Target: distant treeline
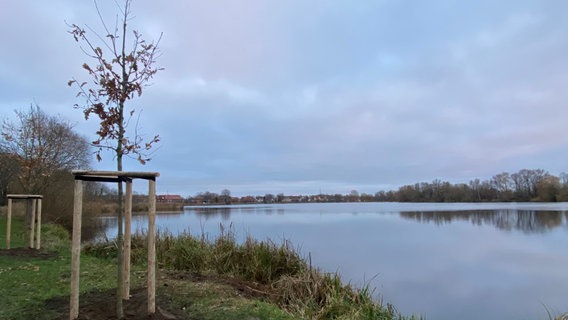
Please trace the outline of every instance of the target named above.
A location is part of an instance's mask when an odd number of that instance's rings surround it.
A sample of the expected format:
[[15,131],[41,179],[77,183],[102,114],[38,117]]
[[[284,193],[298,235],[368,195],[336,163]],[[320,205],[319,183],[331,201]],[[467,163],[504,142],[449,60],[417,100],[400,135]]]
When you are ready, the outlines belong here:
[[554,202],[568,201],[568,174],[562,173],[558,176],[551,175],[547,171],[540,169],[523,169],[515,173],[510,174],[506,172],[495,175],[490,179],[482,181],[476,178],[468,183],[452,184],[446,181],[436,180],[429,183],[425,182],[402,186],[397,191],[379,192],[375,194],[376,201],[423,202],[481,202],[502,201],[507,202],[511,201],[526,202],[531,201]]
[[506,172],[495,175],[489,180],[474,179],[466,183],[453,184],[449,182],[436,179],[431,182],[420,182],[410,185],[404,185],[397,190],[385,191],[379,191],[374,194],[363,193],[353,190],[348,194],[289,195],[279,194],[268,194],[261,196],[231,197],[229,190],[225,189],[219,194],[208,192],[200,193],[195,196],[190,196],[184,200],[189,204],[227,204],[250,203],[292,203],[315,202],[500,202],[509,202],[513,201],[522,202],[534,201],[549,202],[557,202],[568,201],[568,173],[562,173],[557,177],[542,169],[523,169],[513,174]]
[[[453,183],[436,179],[431,182],[419,182],[414,184],[401,186],[397,190],[379,191],[374,194],[363,193],[353,190],[346,194],[286,195],[282,193],[239,197],[231,196],[230,190],[225,189],[218,193],[208,191],[185,197],[178,196],[173,200],[169,198],[165,201],[158,199],[158,204],[185,205],[204,205],[294,203],[323,202],[510,202],[514,201],[521,202],[537,201],[542,202],[559,202],[568,201],[568,173],[562,173],[557,177],[542,169],[523,169],[513,174],[506,172],[495,175],[489,180],[474,179],[466,183]],[[96,198],[111,200],[115,194],[116,190],[101,189],[101,193]],[[147,195],[134,195],[133,203],[142,202],[146,203]]]

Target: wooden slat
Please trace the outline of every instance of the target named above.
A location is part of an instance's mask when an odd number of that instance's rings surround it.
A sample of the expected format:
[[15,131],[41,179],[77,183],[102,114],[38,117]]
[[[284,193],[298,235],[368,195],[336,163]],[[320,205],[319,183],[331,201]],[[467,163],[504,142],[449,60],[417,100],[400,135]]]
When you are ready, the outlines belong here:
[[110,182],[114,183],[121,182],[131,181],[131,179],[124,178],[118,177],[98,176],[75,176],[75,180],[87,181],[104,182]]
[[83,179],[91,177],[103,179],[104,178],[109,178],[120,179],[124,178],[141,179],[153,180],[161,175],[157,172],[140,172],[118,171],[97,171],[77,170],[73,170],[72,173],[76,179]]
[[123,300],[129,300],[130,292],[130,274],[131,252],[131,235],[132,203],[132,181],[126,183],[125,208],[124,242],[124,246],[123,254],[124,262],[123,266],[124,268],[123,275],[124,279],[123,290]]
[[42,198],[34,200],[38,203],[36,208],[37,212],[36,218],[37,216],[36,233],[36,244],[35,248],[39,250],[41,245],[41,228],[42,222],[41,224],[42,214]]
[[17,194],[8,194],[7,197],[9,199],[41,199],[44,197],[41,195],[35,195]]
[[6,227],[6,249],[10,249],[11,235],[11,227],[12,207],[12,199],[10,198],[8,198],[7,226]]
[[80,266],[81,234],[82,207],[83,193],[83,188],[82,181],[75,181],[74,199],[73,220],[72,245],[71,275],[70,316],[71,320],[77,319],[79,314],[79,286]]
[[149,193],[148,200],[149,198],[148,229],[148,233],[147,237],[148,245],[148,273],[147,277],[148,285],[148,306],[148,314],[155,314],[155,301],[156,279],[156,250],[155,243],[156,229],[155,225],[156,219],[156,184],[154,180],[149,180]]
[[34,242],[35,231],[36,213],[36,201],[35,199],[31,201],[32,206],[31,207],[31,213],[29,229],[29,248],[33,248],[35,247]]

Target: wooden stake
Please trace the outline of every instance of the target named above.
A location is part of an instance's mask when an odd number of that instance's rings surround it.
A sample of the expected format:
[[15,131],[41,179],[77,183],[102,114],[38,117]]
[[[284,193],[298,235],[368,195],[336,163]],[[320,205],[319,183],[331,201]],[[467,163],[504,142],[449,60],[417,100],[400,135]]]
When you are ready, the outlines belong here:
[[8,198],[7,226],[6,227],[6,249],[10,249],[11,233],[11,226],[12,206],[12,199],[10,198]]
[[34,248],[35,223],[36,217],[36,201],[35,199],[32,199],[28,200],[28,204],[31,201],[32,206],[31,209],[31,217],[29,231],[29,248]]
[[36,244],[35,248],[38,250],[40,249],[41,239],[41,226],[42,204],[42,200],[43,199],[40,198],[36,199],[37,203],[36,210],[37,210],[37,214],[36,237]]
[[155,180],[149,180],[149,193],[148,197],[149,201],[148,226],[148,292],[148,314],[155,314],[155,291],[156,275],[155,271],[156,265],[156,257],[155,238],[156,234],[155,230],[156,210],[156,184]]
[[81,228],[82,211],[83,191],[83,185],[81,180],[75,180],[74,202],[73,217],[72,247],[71,274],[71,286],[70,309],[70,319],[73,320],[77,318],[79,313],[79,286],[80,264]]
[[124,270],[123,299],[129,300],[130,278],[131,244],[131,229],[132,207],[132,181],[127,180],[126,183],[125,208],[124,243]]

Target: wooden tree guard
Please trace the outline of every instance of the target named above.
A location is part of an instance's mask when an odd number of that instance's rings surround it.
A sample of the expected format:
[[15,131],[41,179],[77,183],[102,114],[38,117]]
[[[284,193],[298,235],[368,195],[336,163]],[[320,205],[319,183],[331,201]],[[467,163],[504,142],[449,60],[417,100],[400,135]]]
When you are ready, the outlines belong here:
[[125,276],[123,288],[123,299],[129,299],[130,275],[131,222],[132,210],[132,179],[144,179],[149,181],[148,226],[148,268],[147,273],[148,293],[148,314],[155,314],[155,292],[156,276],[155,271],[156,265],[155,232],[156,208],[156,179],[160,174],[156,172],[131,172],[109,171],[92,171],[74,170],[73,173],[75,180],[72,244],[71,277],[70,318],[72,320],[77,318],[79,314],[79,284],[82,206],[83,194],[83,181],[116,182],[126,182],[125,207],[124,258],[124,272]]
[[43,196],[41,195],[7,194],[8,204],[7,220],[6,233],[6,249],[10,249],[11,235],[12,199],[20,199],[27,200],[29,203],[31,200],[32,210],[32,216],[30,220],[29,233],[29,248],[40,249],[41,241],[41,216],[42,200]]

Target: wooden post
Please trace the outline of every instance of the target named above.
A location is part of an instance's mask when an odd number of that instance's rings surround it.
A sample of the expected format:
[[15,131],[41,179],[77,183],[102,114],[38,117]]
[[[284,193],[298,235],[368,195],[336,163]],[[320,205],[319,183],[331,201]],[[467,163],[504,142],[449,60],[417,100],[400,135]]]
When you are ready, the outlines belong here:
[[36,199],[37,203],[36,209],[37,211],[36,217],[37,215],[36,234],[36,244],[35,248],[38,250],[40,249],[41,239],[41,226],[42,204],[42,200],[43,199],[40,198]]
[[79,313],[79,282],[80,268],[81,234],[82,205],[83,197],[83,185],[81,180],[75,180],[74,200],[73,219],[72,246],[71,275],[71,286],[70,309],[70,319],[73,320],[77,318]]
[[29,234],[29,248],[34,248],[34,240],[35,230],[36,210],[36,200],[34,199],[28,199],[28,204],[31,200],[32,207],[31,205],[31,216]]
[[8,198],[7,220],[6,233],[6,249],[10,249],[11,233],[11,226],[12,206],[12,199],[10,198]]
[[131,229],[132,207],[132,181],[127,179],[126,184],[125,207],[124,246],[124,265],[123,274],[124,278],[123,291],[123,299],[129,300],[130,278],[130,271],[131,249]]
[[154,178],[149,181],[149,193],[148,197],[149,201],[148,211],[149,209],[148,218],[148,274],[147,278],[148,284],[148,314],[155,314],[155,291],[156,275],[155,271],[156,265],[156,257],[155,238],[156,234],[155,230],[156,210],[156,183]]

